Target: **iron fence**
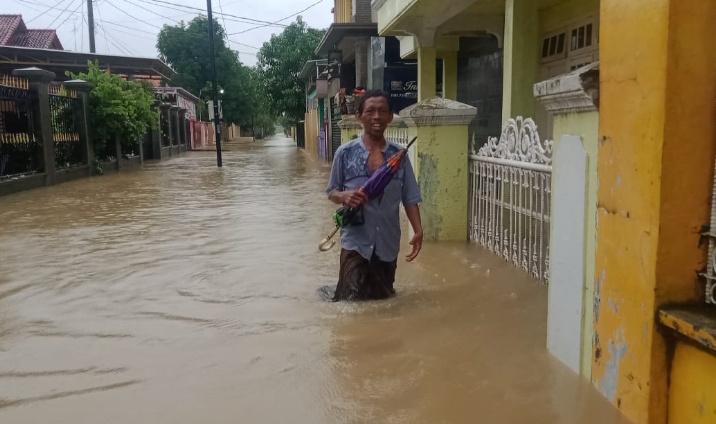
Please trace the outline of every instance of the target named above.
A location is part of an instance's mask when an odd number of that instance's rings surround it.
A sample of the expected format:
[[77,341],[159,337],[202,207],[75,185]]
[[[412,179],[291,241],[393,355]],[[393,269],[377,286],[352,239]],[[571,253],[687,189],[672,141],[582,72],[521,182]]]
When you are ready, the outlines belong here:
[[65,169],[77,166],[85,163],[78,127],[77,116],[77,112],[81,106],[81,101],[74,90],[68,90],[64,86],[53,84],[49,86],[49,94],[50,111],[53,142],[55,157],[55,169]]
[[545,283],[549,281],[549,250],[551,203],[552,141],[541,142],[534,121],[530,118],[510,119],[504,126],[500,138],[490,137],[487,144],[475,151],[475,139],[471,148],[470,165],[468,227],[470,240],[488,249],[515,266],[520,267],[537,279]]
[[161,142],[163,147],[167,147],[171,146],[171,141],[169,136],[170,132],[170,124],[165,112],[160,110],[160,122]]
[[0,180],[36,173],[44,172],[41,165],[42,148],[35,138],[29,88],[29,84],[27,80],[6,75],[0,75]]
[[139,154],[141,139],[138,139],[131,142],[125,141],[121,142],[121,152],[123,158],[132,158],[140,155]]

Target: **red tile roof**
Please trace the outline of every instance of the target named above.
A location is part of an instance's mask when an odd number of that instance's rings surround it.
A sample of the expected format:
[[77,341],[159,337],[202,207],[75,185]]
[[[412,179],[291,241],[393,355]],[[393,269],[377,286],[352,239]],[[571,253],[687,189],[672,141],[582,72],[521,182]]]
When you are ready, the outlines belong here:
[[21,15],[0,15],[0,45],[6,45],[20,26],[22,26],[22,29],[26,29]]
[[0,45],[34,48],[63,50],[63,47],[57,36],[56,31],[52,29],[27,29],[21,15],[0,15]]
[[7,45],[12,46],[36,48],[49,49],[55,48],[53,49],[64,50],[56,34],[56,30],[33,30],[35,29],[24,32],[17,31]]

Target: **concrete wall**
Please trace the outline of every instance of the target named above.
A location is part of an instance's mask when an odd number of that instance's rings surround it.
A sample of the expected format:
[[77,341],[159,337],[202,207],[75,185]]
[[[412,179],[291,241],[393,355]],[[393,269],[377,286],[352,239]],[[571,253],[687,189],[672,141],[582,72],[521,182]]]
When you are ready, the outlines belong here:
[[533,93],[533,85],[539,81],[539,56],[541,40],[539,36],[539,19],[536,4],[531,0],[505,0],[504,58],[503,99],[503,122],[516,116],[534,117],[536,104]]
[[679,343],[676,348],[671,368],[671,380],[668,404],[668,424],[710,424],[716,422],[716,371],[716,357],[713,353],[702,350],[686,343]]
[[[600,31],[600,126],[597,249],[595,269],[595,343],[592,379],[602,393],[636,423],[664,424],[672,413],[668,407],[668,350],[664,338],[655,326],[655,312],[661,305],[698,300],[696,271],[704,267],[706,256],[700,241],[700,227],[709,221],[716,139],[716,55],[712,39],[716,17],[716,3],[697,0],[630,0],[601,0]],[[686,357],[694,352],[685,350],[680,353]]]
[[596,250],[597,184],[598,186],[597,172],[599,125],[599,112],[593,112],[562,114],[556,115],[554,121],[554,151],[558,151],[562,135],[577,135],[581,137],[582,144],[587,156],[587,180],[584,225],[585,231],[583,290],[583,309],[584,313],[582,330],[581,357],[580,372],[587,377],[591,376],[592,351],[594,328],[594,266]]

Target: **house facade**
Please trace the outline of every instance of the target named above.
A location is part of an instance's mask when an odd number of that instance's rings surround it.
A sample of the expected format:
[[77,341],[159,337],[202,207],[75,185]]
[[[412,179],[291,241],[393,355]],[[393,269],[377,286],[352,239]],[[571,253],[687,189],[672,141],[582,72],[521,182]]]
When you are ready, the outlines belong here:
[[[716,283],[713,193],[716,139],[716,54],[709,44],[716,7],[696,1],[540,0],[450,0],[373,0],[379,35],[399,38],[401,58],[418,60],[418,104],[401,112],[418,138],[416,167],[425,198],[426,227],[434,226],[437,239],[458,238],[460,234],[443,232],[449,221],[463,219],[464,238],[479,244],[549,284],[547,347],[562,363],[585,377],[634,423],[715,423],[716,417],[716,356],[714,294]],[[462,184],[463,179],[471,180],[464,187],[441,200],[438,193]],[[439,166],[449,159],[450,167]]]

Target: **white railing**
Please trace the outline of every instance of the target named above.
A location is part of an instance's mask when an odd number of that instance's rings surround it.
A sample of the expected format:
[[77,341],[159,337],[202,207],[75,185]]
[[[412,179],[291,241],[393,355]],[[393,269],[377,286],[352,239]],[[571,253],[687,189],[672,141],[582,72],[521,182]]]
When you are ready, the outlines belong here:
[[472,139],[469,169],[470,174],[468,224],[470,240],[486,248],[529,273],[536,279],[545,283],[549,281],[549,253],[552,141],[541,142],[534,121],[530,118],[517,117],[509,120],[503,127],[500,138],[490,137],[487,143],[475,152],[475,140]]
[[[386,140],[391,141],[403,147],[407,146],[409,139],[408,127],[403,125],[399,122],[393,121],[393,124],[388,127],[384,133]],[[414,169],[415,167],[415,146],[409,150],[407,155]],[[363,133],[363,128],[359,128],[356,133],[359,138]]]

